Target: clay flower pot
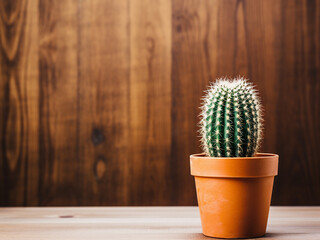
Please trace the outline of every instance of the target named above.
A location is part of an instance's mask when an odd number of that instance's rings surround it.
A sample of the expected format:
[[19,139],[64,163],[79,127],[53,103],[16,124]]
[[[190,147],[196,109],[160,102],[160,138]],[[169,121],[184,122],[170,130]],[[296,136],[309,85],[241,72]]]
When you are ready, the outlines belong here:
[[195,178],[197,196],[201,219],[203,234],[210,237],[227,238],[246,238],[262,236],[265,234],[267,223],[272,192],[274,177],[277,173],[278,169],[278,155],[262,153],[259,153],[252,157],[234,157],[230,158],[226,157],[221,158],[211,157],[207,157],[203,154],[190,155],[191,173]]

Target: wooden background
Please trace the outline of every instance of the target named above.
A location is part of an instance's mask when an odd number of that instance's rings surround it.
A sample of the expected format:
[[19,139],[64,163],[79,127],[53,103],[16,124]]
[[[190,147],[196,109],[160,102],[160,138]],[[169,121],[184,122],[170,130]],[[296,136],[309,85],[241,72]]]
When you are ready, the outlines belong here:
[[320,139],[320,1],[292,0],[152,0],[61,0],[57,1],[41,0],[0,0],[0,206],[99,205],[196,205],[194,181],[189,172],[189,154],[200,152],[197,128],[200,99],[208,83],[222,76],[244,76],[252,80],[260,91],[265,111],[265,138],[262,151],[280,154],[279,176],[276,178],[272,203],[276,205],[320,205],[320,158],[318,154]]

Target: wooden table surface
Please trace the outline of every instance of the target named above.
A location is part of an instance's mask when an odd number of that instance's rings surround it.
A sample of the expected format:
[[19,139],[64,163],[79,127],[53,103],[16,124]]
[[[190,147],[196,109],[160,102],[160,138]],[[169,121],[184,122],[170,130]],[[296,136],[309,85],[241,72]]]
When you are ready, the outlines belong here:
[[[57,208],[0,208],[0,240],[6,240],[13,239],[17,240],[58,239],[88,239],[92,240],[125,239],[211,239],[204,237],[201,233],[201,225],[199,215],[198,208],[194,207],[59,207]],[[312,239],[320,240],[320,207],[271,207],[267,232],[265,236],[259,239],[301,239],[305,240]]]

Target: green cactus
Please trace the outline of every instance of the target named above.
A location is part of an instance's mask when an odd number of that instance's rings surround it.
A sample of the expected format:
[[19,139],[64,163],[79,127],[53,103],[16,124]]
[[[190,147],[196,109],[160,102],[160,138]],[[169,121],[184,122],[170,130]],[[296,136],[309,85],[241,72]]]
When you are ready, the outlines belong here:
[[209,156],[214,157],[248,157],[252,156],[256,153],[261,141],[262,123],[260,101],[256,91],[251,83],[247,82],[247,80],[239,77],[235,79],[219,79],[209,87],[203,101],[200,124],[201,140],[204,152]]

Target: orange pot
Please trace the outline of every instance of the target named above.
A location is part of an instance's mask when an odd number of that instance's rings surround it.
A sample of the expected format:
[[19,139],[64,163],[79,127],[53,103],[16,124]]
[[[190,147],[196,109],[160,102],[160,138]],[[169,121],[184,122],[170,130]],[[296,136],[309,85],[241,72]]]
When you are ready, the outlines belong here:
[[203,154],[190,155],[191,173],[195,178],[197,194],[202,226],[203,234],[210,237],[227,238],[245,238],[263,236],[266,231],[274,178],[278,170],[278,155],[272,154],[260,153],[252,157],[245,157],[223,158],[207,157]]

